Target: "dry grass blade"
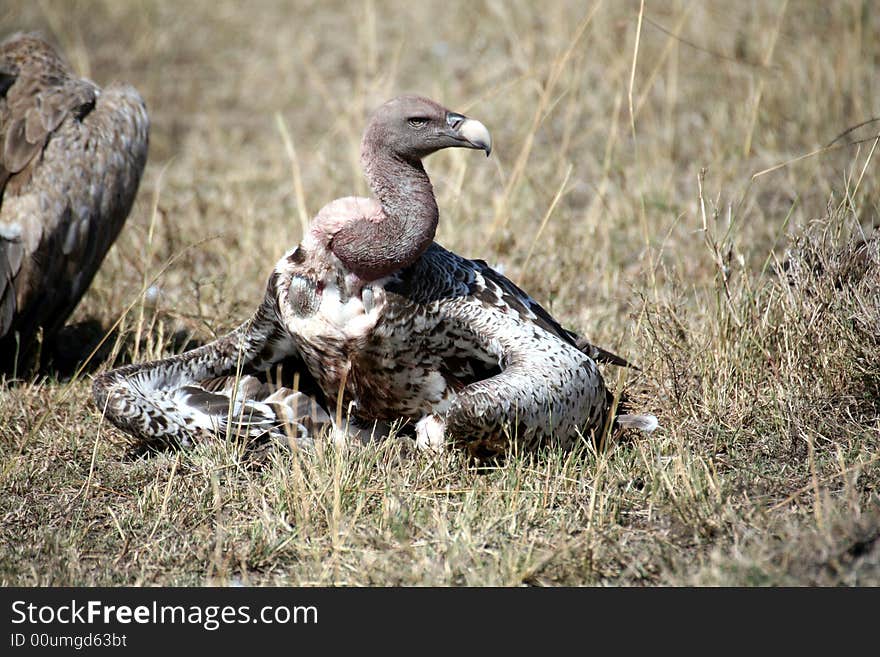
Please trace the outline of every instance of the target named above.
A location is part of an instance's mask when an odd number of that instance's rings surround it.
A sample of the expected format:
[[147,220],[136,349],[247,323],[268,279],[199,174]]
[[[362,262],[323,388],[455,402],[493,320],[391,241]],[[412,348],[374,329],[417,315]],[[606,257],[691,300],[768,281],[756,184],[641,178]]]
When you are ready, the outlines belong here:
[[543,86],[528,130],[503,193],[490,229],[490,238],[496,229],[507,224],[509,218],[507,213],[513,191],[519,183],[524,172],[533,148],[535,136],[551,105],[557,84],[576,47],[584,35],[602,1],[597,0],[592,8],[580,22],[570,40],[567,48],[554,59],[548,78]]
[[523,270],[527,270],[536,246],[553,212],[563,195],[571,175],[574,166],[570,163],[567,168],[564,176],[555,195],[542,220],[538,230],[534,237],[522,267]]
[[640,0],[640,4],[636,28],[636,32],[634,45],[631,71],[630,76],[628,96],[630,119],[631,128],[633,140],[636,141],[635,114],[633,100],[633,91],[635,83],[635,77],[638,58],[639,45],[641,38],[641,31],[644,14],[645,4],[644,0]]
[[310,216],[305,203],[305,196],[299,160],[296,151],[293,139],[281,114],[276,112],[275,116],[276,124],[284,142],[286,153],[291,165],[293,187],[297,203],[297,208],[301,229],[301,236],[306,236],[310,220]]

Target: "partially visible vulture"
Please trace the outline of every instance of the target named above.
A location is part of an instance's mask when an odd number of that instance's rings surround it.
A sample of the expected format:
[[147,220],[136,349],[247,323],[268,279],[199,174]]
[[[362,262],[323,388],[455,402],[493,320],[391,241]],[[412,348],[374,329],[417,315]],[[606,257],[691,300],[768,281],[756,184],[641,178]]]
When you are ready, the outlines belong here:
[[35,358],[39,329],[47,342],[60,329],[89,286],[104,257],[118,235],[131,209],[147,156],[149,122],[144,102],[134,88],[117,82],[102,89],[89,80],[78,78],[57,51],[37,35],[16,33],[0,43],[0,371],[9,372]]
[[[479,456],[503,452],[513,438],[526,450],[553,440],[564,445],[602,431],[613,405],[595,361],[626,365],[623,359],[593,346],[559,325],[536,301],[483,261],[465,259],[433,243],[439,215],[432,187],[420,160],[438,150],[454,146],[491,151],[491,137],[484,125],[420,96],[401,96],[386,103],[373,114],[362,141],[361,162],[375,198],[347,197],[332,202],[319,211],[301,244],[287,253],[274,267],[263,302],[253,317],[227,336],[198,349],[160,361],[123,367],[97,376],[92,387],[97,404],[112,423],[147,443],[185,445],[201,436],[217,432],[253,438],[270,437],[308,442],[321,424],[331,424],[338,435],[350,418],[359,436],[387,431],[388,424],[402,421],[413,429],[418,446],[433,449],[449,443],[461,444]],[[617,424],[652,430],[657,424],[654,416],[616,415]]]

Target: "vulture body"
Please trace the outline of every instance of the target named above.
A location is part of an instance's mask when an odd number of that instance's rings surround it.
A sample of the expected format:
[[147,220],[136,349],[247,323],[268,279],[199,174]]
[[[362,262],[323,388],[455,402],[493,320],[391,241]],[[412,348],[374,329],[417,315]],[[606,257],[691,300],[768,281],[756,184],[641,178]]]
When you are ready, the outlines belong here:
[[[263,302],[253,317],[227,336],[191,352],[148,364],[124,367],[95,377],[95,400],[111,422],[136,437],[153,444],[186,444],[206,434],[225,433],[253,439],[268,437],[307,443],[323,425],[364,438],[386,434],[389,426],[402,422],[413,431],[419,447],[437,449],[450,442],[466,446],[474,454],[485,456],[505,451],[513,438],[525,450],[553,441],[566,445],[602,430],[613,406],[595,361],[627,365],[623,359],[592,345],[560,326],[535,300],[482,261],[465,259],[432,242],[439,214],[421,159],[436,150],[457,146],[491,151],[491,139],[484,125],[421,97],[405,96],[391,100],[376,111],[363,137],[362,162],[375,198],[346,197],[332,202],[317,213],[303,242],[280,259],[270,277]],[[618,423],[650,430],[657,424],[653,416],[618,415]]]
[[143,100],[131,86],[115,83],[101,89],[89,80],[76,77],[61,56],[45,41],[33,34],[15,34],[0,43],[0,371],[10,372],[34,358],[39,329],[47,341],[60,329],[83,295],[129,214],[147,157],[149,121]]

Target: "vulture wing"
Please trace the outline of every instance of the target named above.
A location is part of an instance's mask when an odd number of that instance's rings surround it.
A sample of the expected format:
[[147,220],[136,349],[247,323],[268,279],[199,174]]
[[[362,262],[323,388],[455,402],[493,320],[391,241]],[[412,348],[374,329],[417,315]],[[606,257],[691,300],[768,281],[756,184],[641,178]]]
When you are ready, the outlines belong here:
[[331,424],[322,396],[309,374],[289,334],[278,317],[276,279],[272,276],[262,304],[253,317],[227,335],[202,347],[158,361],[126,366],[98,375],[93,381],[93,394],[98,407],[112,423],[138,440],[140,445],[160,447],[189,445],[203,437],[219,435],[248,442],[275,439],[287,444],[288,439],[305,445],[326,426]]

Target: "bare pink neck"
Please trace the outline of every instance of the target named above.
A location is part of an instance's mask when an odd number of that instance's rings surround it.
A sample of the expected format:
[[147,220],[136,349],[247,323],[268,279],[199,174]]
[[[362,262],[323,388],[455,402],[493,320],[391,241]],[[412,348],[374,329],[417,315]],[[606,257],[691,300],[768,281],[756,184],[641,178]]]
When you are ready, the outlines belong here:
[[437,228],[439,214],[430,180],[419,160],[407,161],[393,154],[383,146],[382,139],[368,131],[364,139],[361,158],[367,180],[383,211],[382,216],[372,219],[364,218],[347,224],[333,237],[330,248],[347,268],[365,280],[374,280],[404,268],[416,261],[432,242]]

